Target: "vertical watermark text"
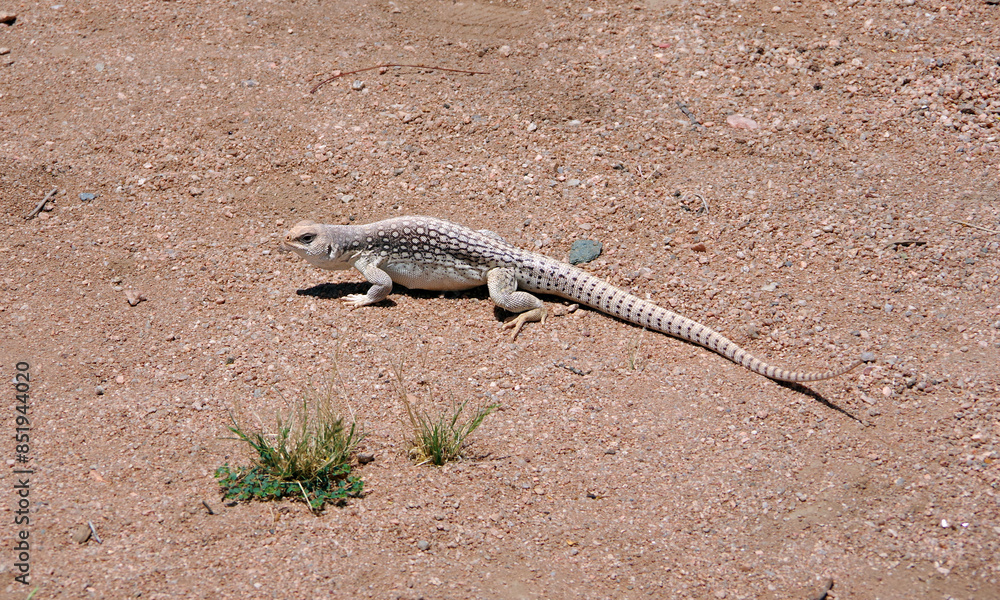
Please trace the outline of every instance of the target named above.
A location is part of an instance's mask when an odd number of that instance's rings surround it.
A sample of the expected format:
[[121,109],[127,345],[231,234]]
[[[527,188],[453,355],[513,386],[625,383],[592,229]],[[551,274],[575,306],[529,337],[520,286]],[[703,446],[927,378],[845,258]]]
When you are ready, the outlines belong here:
[[14,400],[14,477],[13,481],[15,534],[13,547],[14,555],[15,580],[25,585],[30,585],[31,569],[31,540],[30,536],[31,478],[34,472],[30,467],[31,455],[31,431],[30,396],[31,392],[30,365],[27,361],[16,362],[13,382]]

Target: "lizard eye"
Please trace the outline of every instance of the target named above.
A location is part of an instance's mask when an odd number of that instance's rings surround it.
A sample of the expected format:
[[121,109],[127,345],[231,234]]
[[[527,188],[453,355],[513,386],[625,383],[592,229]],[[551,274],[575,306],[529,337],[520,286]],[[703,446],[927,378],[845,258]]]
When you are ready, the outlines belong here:
[[315,234],[309,234],[305,234],[299,237],[299,241],[305,244],[309,244],[316,238]]

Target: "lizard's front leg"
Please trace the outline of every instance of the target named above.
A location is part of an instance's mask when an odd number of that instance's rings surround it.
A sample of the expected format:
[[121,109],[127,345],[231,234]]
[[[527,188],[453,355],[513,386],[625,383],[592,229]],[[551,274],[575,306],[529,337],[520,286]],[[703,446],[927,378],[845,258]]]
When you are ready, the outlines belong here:
[[365,278],[372,286],[365,295],[359,294],[352,294],[344,297],[343,301],[352,308],[356,308],[377,303],[388,297],[392,290],[393,282],[389,274],[382,270],[384,258],[369,252],[364,252],[354,261],[353,265]]
[[503,328],[513,328],[512,339],[516,337],[525,323],[531,321],[539,321],[544,324],[547,313],[542,301],[530,293],[522,291],[517,291],[517,280],[513,269],[507,268],[493,268],[487,274],[487,281],[490,297],[496,305],[510,312],[519,313],[517,317],[506,323]]

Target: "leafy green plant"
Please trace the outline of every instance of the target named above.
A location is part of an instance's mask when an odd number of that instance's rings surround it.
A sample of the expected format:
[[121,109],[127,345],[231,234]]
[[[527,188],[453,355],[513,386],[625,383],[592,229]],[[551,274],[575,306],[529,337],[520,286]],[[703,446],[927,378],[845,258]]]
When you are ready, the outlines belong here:
[[364,437],[353,422],[348,426],[333,411],[329,400],[311,402],[304,399],[288,418],[278,414],[276,431],[272,433],[245,428],[231,413],[232,424],[227,428],[237,437],[229,438],[247,443],[252,452],[252,465],[248,467],[230,467],[227,463],[215,471],[215,476],[223,490],[225,497],[240,500],[270,500],[288,497],[303,499],[313,511],[320,511],[326,503],[343,504],[346,498],[362,495],[363,482],[351,474],[351,454]]
[[420,465],[429,463],[439,466],[459,458],[468,438],[482,423],[485,418],[500,406],[496,403],[480,408],[466,421],[461,421],[461,416],[469,401],[458,404],[453,401],[450,414],[446,410],[434,417],[415,408],[411,396],[405,392],[402,374],[402,361],[393,365],[396,377],[398,392],[406,412],[411,434],[407,442],[410,446],[409,456]]

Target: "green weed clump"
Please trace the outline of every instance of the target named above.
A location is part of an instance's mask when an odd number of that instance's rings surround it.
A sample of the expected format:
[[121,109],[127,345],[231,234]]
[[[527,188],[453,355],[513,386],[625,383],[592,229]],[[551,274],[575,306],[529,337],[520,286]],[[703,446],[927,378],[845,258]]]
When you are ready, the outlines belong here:
[[237,437],[229,438],[246,443],[251,450],[251,467],[230,467],[227,463],[216,470],[215,475],[226,497],[238,500],[274,500],[284,498],[303,499],[313,511],[321,511],[326,503],[342,505],[348,497],[361,496],[364,482],[351,474],[351,454],[364,436],[357,429],[355,423],[346,426],[343,419],[335,414],[328,401],[310,402],[305,399],[288,418],[278,414],[276,432],[268,433],[261,429],[251,430],[238,423],[231,414],[233,424],[227,428]]
[[426,412],[417,410],[413,405],[412,396],[405,392],[402,374],[402,362],[392,365],[396,376],[398,393],[406,411],[408,423],[411,431],[407,442],[410,447],[409,456],[420,465],[429,463],[440,467],[447,462],[459,459],[469,437],[482,423],[485,418],[500,406],[496,403],[477,409],[468,420],[461,421],[461,416],[469,401],[459,403],[452,402],[451,411],[443,411],[436,416],[431,416]]

